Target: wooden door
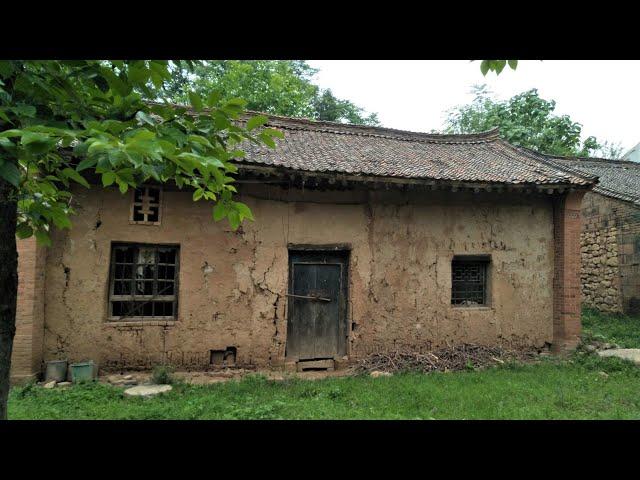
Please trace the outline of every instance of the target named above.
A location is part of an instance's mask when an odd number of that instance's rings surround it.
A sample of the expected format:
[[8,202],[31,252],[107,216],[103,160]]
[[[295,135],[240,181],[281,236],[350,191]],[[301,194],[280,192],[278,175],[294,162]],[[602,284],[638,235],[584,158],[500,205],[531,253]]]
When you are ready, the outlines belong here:
[[289,274],[289,293],[286,354],[287,358],[299,360],[335,358],[346,354],[347,282],[348,253],[331,251],[290,251]]

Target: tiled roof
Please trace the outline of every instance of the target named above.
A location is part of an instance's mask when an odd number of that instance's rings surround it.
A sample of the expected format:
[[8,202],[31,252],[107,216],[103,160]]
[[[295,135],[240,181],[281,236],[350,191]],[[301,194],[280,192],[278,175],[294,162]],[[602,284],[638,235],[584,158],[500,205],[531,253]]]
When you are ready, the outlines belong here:
[[640,205],[640,164],[628,161],[591,158],[574,158],[554,157],[553,161],[560,164],[576,169],[591,175],[599,176],[599,183],[594,187],[594,191],[610,197],[632,202]]
[[593,177],[548,160],[544,157],[527,150],[517,148],[500,139],[496,130],[475,134],[432,134],[411,132],[378,127],[351,125],[274,116],[270,116],[268,126],[281,130],[286,138],[276,140],[277,149],[270,149],[263,145],[246,144],[242,147],[247,154],[241,163],[267,166],[311,172],[328,172],[367,176],[444,180],[450,181],[516,184],[548,184],[591,185],[594,181]]

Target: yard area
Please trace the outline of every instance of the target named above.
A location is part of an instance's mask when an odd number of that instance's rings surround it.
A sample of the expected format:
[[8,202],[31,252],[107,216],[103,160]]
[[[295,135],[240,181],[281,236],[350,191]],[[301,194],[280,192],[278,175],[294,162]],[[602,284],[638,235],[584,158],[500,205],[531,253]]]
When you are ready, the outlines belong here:
[[[533,364],[508,364],[483,370],[422,374],[409,373],[377,378],[364,376],[303,380],[293,377],[277,381],[258,375],[251,375],[237,381],[207,385],[176,384],[171,392],[153,399],[125,398],[122,388],[96,383],[49,390],[34,385],[14,388],[10,394],[9,419],[640,419],[640,367],[615,358],[602,359],[593,354],[577,352],[566,359],[544,358]],[[584,338],[594,338],[628,347],[640,347],[640,319],[599,315],[586,310],[584,317]]]

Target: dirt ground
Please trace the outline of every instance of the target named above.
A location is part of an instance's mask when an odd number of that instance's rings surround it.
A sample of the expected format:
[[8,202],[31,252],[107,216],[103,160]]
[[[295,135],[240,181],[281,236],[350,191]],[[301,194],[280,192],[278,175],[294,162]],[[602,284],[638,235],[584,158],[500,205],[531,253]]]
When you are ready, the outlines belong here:
[[[239,379],[249,374],[261,374],[269,379],[277,381],[293,378],[311,380],[360,374],[368,374],[372,376],[390,375],[403,371],[418,371],[424,373],[434,371],[451,371],[481,368],[503,364],[507,361],[529,362],[536,361],[541,355],[548,356],[549,352],[545,350],[539,352],[531,349],[522,351],[508,350],[501,348],[470,344],[463,344],[431,352],[422,353],[404,349],[400,349],[389,352],[374,354],[364,357],[354,364],[333,370],[313,370],[299,372],[281,369],[248,369],[237,367],[224,367],[220,369],[204,371],[177,371],[172,374],[175,378],[189,384],[202,385],[225,382],[234,379]],[[104,374],[98,378],[103,382],[123,386],[153,383],[151,371],[124,371],[117,374]]]
[[[280,381],[290,378],[296,378],[308,380],[315,380],[330,377],[336,377],[347,376],[354,373],[349,369],[343,369],[331,371],[317,371],[295,372],[276,370],[250,370],[239,368],[230,368],[221,370],[211,371],[189,372],[174,372],[172,375],[176,378],[187,383],[197,385],[202,385],[226,382],[233,379],[240,379],[246,375],[251,374],[261,374],[272,380]],[[139,371],[125,371],[117,374],[103,374],[98,377],[98,381],[115,385],[128,386],[132,386],[138,384],[147,384],[152,383],[151,380],[152,373],[147,371],[143,372]]]

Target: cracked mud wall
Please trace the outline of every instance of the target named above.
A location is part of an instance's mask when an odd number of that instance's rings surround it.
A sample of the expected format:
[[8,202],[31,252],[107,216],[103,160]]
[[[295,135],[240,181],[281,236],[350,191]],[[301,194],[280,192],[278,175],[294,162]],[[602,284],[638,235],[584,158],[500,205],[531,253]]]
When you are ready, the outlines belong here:
[[[148,367],[165,361],[182,368],[201,368],[209,366],[209,351],[236,347],[238,365],[280,365],[285,358],[288,258],[287,244],[350,244],[349,357],[402,344],[424,349],[464,341],[488,344],[541,345],[552,340],[553,233],[551,203],[546,197],[442,192],[338,191],[286,190],[265,185],[242,185],[240,198],[252,208],[256,221],[247,223],[233,233],[225,222],[213,223],[210,204],[193,202],[189,193],[165,191],[161,226],[129,225],[130,196],[111,190],[76,191],[77,214],[71,231],[55,232],[46,267],[45,360],[67,358],[71,361],[93,359],[104,369]],[[176,322],[150,321],[142,323],[109,322],[107,314],[110,242],[180,243],[179,312]],[[450,304],[451,282],[451,260],[454,254],[491,254],[488,307],[454,307]]]

